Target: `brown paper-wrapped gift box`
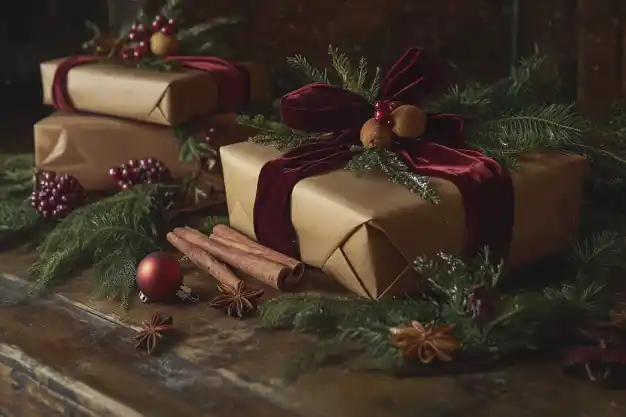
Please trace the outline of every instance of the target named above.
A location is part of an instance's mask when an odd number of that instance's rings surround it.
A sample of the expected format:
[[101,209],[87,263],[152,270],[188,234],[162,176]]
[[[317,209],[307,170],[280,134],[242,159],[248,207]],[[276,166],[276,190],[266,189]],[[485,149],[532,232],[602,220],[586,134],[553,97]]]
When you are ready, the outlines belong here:
[[[400,186],[390,183],[382,174],[372,173],[359,177],[345,170],[337,171],[306,179],[297,184],[292,195],[292,220],[297,234],[302,260],[312,266],[317,267],[358,295],[376,299],[384,294],[391,295],[414,289],[419,281],[410,264],[417,256],[442,251],[459,254],[464,246],[464,214],[461,197],[457,189],[447,181],[433,178],[430,182],[440,195],[441,202],[435,205],[427,203]],[[515,220],[509,265],[513,267],[536,260],[572,242],[576,235],[582,192],[582,184],[588,165],[583,157],[553,153],[529,154],[520,164],[522,170],[512,175],[515,191]],[[263,164],[281,154],[273,148],[247,142],[224,147],[221,152],[231,226],[254,239],[253,211],[258,175]]]
[[[132,68],[113,63],[104,62],[79,66],[71,70],[68,76],[68,92],[74,106],[77,110],[138,120],[163,125],[176,125],[197,117],[213,113],[220,107],[216,80],[210,73],[187,69],[171,72]],[[250,85],[249,101],[257,101],[269,99],[270,94],[267,73],[261,65],[243,63],[249,73]],[[40,63],[44,103],[52,105],[52,86],[56,70],[63,58]]]
[[[109,117],[58,112],[34,124],[34,134],[36,165],[40,170],[68,173],[75,176],[86,189],[91,191],[113,189],[117,186],[108,174],[109,169],[133,159],[152,157],[162,161],[170,170],[175,178],[181,178],[190,174],[196,169],[196,164],[184,164],[179,161],[179,141],[175,136],[171,128]],[[234,115],[222,114],[207,119],[207,125],[217,125],[224,134],[217,137],[212,146],[217,149],[222,145],[243,141],[250,134],[249,130],[243,129],[234,124]]]

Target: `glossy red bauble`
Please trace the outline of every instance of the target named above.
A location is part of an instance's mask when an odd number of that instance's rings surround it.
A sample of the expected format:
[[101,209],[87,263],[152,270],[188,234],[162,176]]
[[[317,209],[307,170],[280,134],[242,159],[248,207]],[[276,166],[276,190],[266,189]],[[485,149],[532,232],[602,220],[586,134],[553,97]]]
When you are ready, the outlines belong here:
[[161,301],[174,296],[183,283],[183,275],[179,264],[173,256],[162,252],[155,252],[145,257],[140,263],[137,269],[136,278],[136,284],[140,290],[150,302]]

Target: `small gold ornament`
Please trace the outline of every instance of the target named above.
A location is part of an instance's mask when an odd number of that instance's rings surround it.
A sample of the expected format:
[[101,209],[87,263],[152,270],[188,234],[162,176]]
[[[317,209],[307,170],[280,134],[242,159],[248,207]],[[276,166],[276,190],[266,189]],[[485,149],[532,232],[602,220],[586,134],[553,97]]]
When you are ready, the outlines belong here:
[[179,50],[180,44],[179,40],[175,35],[171,35],[160,32],[156,32],[151,36],[150,41],[150,48],[152,53],[156,56],[161,57],[165,57],[177,54]]
[[379,121],[371,117],[363,126],[360,133],[360,138],[365,148],[388,149],[393,145],[393,134],[391,125],[383,121]]
[[393,126],[392,131],[398,136],[404,138],[417,138],[423,134],[426,128],[427,119],[426,114],[423,110],[418,107],[411,105],[401,105],[391,112],[391,118],[393,122]]

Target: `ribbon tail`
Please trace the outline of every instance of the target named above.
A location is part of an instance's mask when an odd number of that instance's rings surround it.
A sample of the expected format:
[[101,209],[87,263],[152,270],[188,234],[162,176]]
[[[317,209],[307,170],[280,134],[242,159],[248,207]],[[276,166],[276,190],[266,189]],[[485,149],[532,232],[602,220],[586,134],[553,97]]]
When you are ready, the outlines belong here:
[[306,153],[297,149],[284,155],[283,157],[270,161],[263,166],[259,175],[253,217],[255,234],[258,241],[264,245],[294,258],[299,258],[299,251],[297,243],[297,235],[291,219],[291,198],[294,187],[300,180],[337,169],[344,165],[352,158],[353,154],[349,147],[342,143],[354,138],[352,134],[345,134],[330,143],[318,143],[314,146],[309,146]]
[[57,68],[54,75],[51,94],[53,107],[58,110],[73,111],[75,110],[73,103],[69,95],[68,88],[68,77],[69,73],[74,67],[95,62],[101,60],[101,57],[93,56],[81,56],[73,56],[61,62]]
[[449,148],[439,144],[426,141],[421,141],[410,148],[401,151],[397,154],[415,174],[445,179],[453,183],[458,189],[462,197],[465,212],[466,232],[465,257],[471,259],[486,247],[489,249],[490,261],[497,263],[508,257],[511,242],[514,219],[514,190],[509,172],[496,161],[474,150]]

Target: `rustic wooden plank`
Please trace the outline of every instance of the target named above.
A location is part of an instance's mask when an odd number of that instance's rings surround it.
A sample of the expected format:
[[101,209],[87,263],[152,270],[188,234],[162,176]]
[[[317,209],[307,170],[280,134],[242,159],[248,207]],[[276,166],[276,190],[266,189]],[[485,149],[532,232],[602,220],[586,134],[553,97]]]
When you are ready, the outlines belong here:
[[622,0],[578,0],[579,26],[578,89],[578,100],[582,110],[591,117],[598,118],[605,114],[611,102],[621,96],[621,80],[620,67],[621,63],[618,40],[618,33],[619,19],[617,18],[618,4]]
[[[490,373],[442,377],[401,379],[378,373],[349,372],[345,367],[334,365],[306,374],[296,383],[288,384],[280,379],[282,367],[294,353],[307,347],[310,339],[288,332],[263,332],[256,320],[240,321],[224,317],[203,303],[190,307],[136,304],[127,312],[110,303],[89,298],[89,278],[87,273],[71,280],[47,300],[31,298],[23,286],[9,285],[6,279],[0,279],[0,338],[20,347],[28,356],[72,379],[80,382],[126,406],[148,415],[165,416],[222,416],[230,412],[232,417],[251,415],[262,417],[274,415],[360,417],[404,417],[445,415],[471,417],[526,417],[530,414],[569,417],[576,415],[619,417],[626,415],[626,398],[619,392],[593,390],[587,383],[564,376],[557,363],[526,364]],[[149,358],[134,351],[128,340],[134,327],[155,309],[172,315],[183,337],[169,352],[159,358]],[[20,276],[33,256],[27,251],[0,255],[0,266]],[[207,296],[213,291],[214,283],[205,275],[190,273],[185,282]],[[208,412],[205,401],[216,402]],[[144,411],[152,406],[158,412],[149,414]]]

